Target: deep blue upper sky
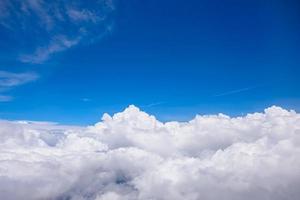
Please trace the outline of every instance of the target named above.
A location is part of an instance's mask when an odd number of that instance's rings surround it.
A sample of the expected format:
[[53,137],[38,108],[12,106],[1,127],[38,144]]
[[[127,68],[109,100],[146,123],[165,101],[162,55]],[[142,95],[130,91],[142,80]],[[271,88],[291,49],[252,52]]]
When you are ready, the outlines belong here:
[[[163,120],[188,120],[196,114],[212,114],[220,112],[231,115],[240,115],[250,112],[259,111],[273,104],[300,111],[300,2],[285,0],[272,1],[252,0],[175,0],[153,0],[149,1],[131,0],[118,0],[113,3],[114,9],[107,14],[107,20],[99,23],[71,21],[67,26],[66,22],[54,21],[54,23],[61,23],[45,33],[34,15],[26,15],[25,28],[15,23],[16,17],[10,15],[0,18],[0,70],[15,73],[33,72],[39,75],[39,79],[15,87],[2,89],[0,80],[0,96],[8,95],[14,98],[10,101],[0,102],[0,119],[11,119],[43,120],[74,124],[91,124],[99,120],[103,112],[113,113],[121,110],[130,104],[134,104]],[[22,59],[22,55],[35,51],[41,47],[55,49],[40,60],[32,59]],[[57,46],[53,45],[52,41],[63,41],[54,39],[51,34],[64,36],[75,42],[68,46],[64,43]],[[89,32],[84,37],[75,31],[79,27],[85,27]],[[85,10],[94,9],[92,5],[85,5]],[[7,6],[0,4],[3,10],[8,10]],[[44,1],[44,5],[51,4],[51,1]],[[5,21],[10,25],[3,25]]]

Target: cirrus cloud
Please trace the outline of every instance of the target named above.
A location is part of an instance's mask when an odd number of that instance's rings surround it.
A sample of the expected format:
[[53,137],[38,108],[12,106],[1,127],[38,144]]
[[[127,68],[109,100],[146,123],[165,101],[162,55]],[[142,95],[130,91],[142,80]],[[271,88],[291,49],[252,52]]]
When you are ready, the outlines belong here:
[[51,55],[68,49],[74,46],[91,42],[93,42],[102,37],[111,29],[112,24],[111,15],[114,9],[114,4],[112,0],[98,0],[88,1],[76,0],[72,1],[62,0],[54,0],[50,1],[46,0],[4,0],[0,2],[0,27],[8,30],[12,33],[18,35],[16,38],[21,38],[21,42],[25,48],[25,52],[21,52],[20,61],[27,63],[42,63],[47,60],[48,60]]
[[17,73],[5,71],[0,71],[0,102],[8,102],[14,99],[12,98],[14,97],[7,95],[2,95],[1,92],[9,90],[21,85],[37,80],[39,77],[37,73],[31,72]]
[[5,71],[0,71],[0,88],[6,88],[18,86],[35,80],[39,77],[38,76],[36,73],[30,72],[20,73],[16,73]]

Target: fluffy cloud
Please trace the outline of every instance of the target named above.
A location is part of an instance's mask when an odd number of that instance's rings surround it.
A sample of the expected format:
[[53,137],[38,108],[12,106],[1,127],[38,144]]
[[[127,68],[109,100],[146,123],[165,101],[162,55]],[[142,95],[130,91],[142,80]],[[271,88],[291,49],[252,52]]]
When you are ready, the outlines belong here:
[[300,115],[293,111],[288,111],[278,107],[270,107],[262,113],[249,114],[244,117],[231,118],[225,115],[197,116],[189,122],[174,122],[162,123],[132,105],[124,111],[113,116],[104,115],[101,122],[89,127],[70,127],[47,123],[0,121],[0,196],[4,199],[84,199],[109,200],[128,199],[154,199],[159,200],[178,199],[196,200],[200,199],[213,200],[221,199],[236,200],[260,199],[271,200],[283,199],[296,200],[300,195]]
[[92,42],[102,37],[106,32],[110,30],[112,25],[111,14],[114,9],[114,4],[112,0],[95,0],[91,1],[77,0],[70,1],[64,0],[1,0],[0,5],[0,27],[7,29],[12,35],[16,34],[18,38],[22,38],[19,43],[23,44],[28,52],[20,56],[20,60],[24,62],[35,63],[41,63],[47,60],[51,55],[68,49],[76,45]]

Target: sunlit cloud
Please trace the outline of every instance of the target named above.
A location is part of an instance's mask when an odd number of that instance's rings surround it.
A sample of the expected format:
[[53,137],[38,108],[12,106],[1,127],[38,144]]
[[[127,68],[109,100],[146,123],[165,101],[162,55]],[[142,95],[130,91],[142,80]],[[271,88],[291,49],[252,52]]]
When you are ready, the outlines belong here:
[[205,199],[210,200],[236,200],[269,199],[275,200],[288,199],[295,200],[299,198],[300,176],[300,115],[294,111],[290,111],[274,106],[267,109],[262,113],[249,114],[244,117],[232,118],[223,114],[198,116],[187,122],[160,122],[155,117],[141,111],[136,106],[130,106],[125,111],[112,116],[104,114],[101,122],[89,127],[71,127],[50,123],[42,123],[22,121],[0,121],[0,194],[2,199],[65,199],[110,200],[119,199],[135,200],[154,199],[167,200],[171,199],[178,200],[184,199],[189,200]]

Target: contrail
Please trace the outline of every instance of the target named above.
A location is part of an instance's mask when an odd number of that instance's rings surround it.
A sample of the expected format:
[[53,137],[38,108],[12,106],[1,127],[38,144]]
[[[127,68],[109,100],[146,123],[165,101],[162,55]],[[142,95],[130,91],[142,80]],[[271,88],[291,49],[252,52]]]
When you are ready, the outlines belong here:
[[253,87],[251,87],[243,88],[235,90],[233,90],[226,92],[215,95],[213,96],[216,97],[225,96],[233,94],[240,93],[246,91],[252,90],[257,88],[257,86]]
[[146,107],[151,107],[161,105],[167,103],[165,102],[155,102],[157,103],[153,103],[146,105],[140,106],[143,107],[145,108]]

